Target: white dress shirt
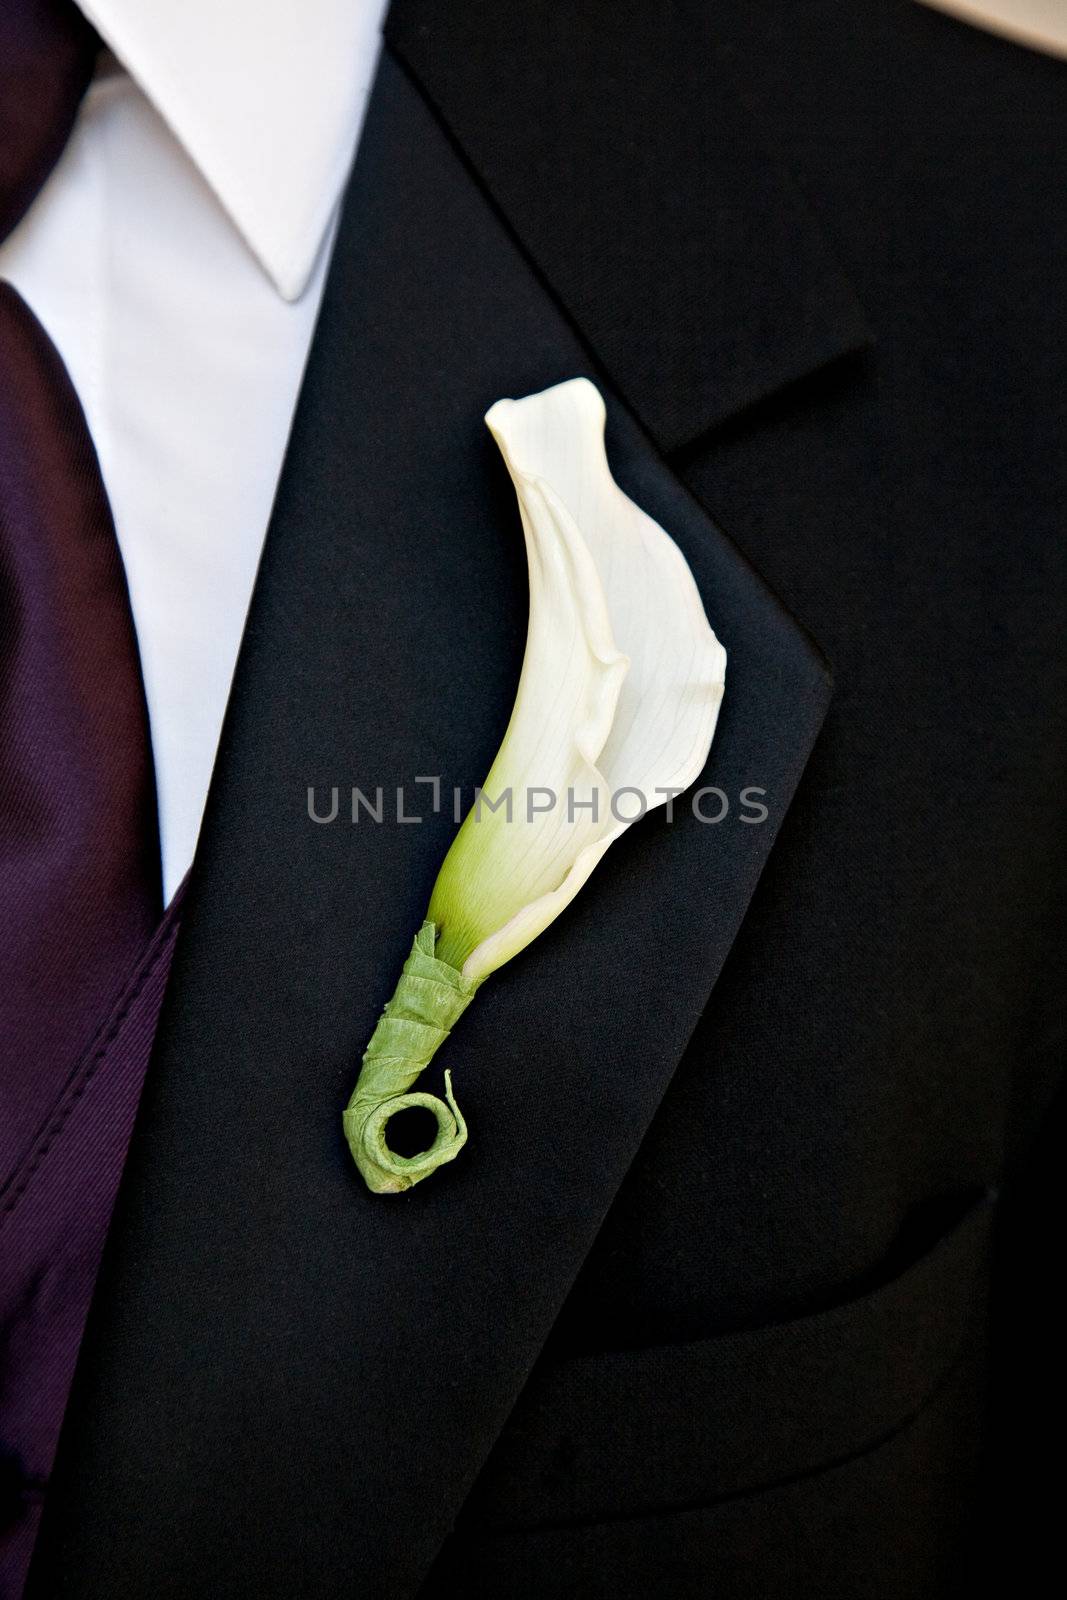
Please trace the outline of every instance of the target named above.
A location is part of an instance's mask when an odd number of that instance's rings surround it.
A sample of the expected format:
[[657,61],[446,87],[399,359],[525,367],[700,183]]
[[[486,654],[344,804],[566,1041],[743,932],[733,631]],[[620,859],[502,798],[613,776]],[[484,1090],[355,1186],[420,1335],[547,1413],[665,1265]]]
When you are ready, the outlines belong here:
[[339,198],[353,156],[377,57],[385,0],[81,0],[108,48],[62,158],[24,220],[0,249],[0,276],[14,284],[56,342],[79,393],[100,458],[127,572],[146,688],[158,788],[165,896],[170,899],[192,859],[239,643],[321,295]]

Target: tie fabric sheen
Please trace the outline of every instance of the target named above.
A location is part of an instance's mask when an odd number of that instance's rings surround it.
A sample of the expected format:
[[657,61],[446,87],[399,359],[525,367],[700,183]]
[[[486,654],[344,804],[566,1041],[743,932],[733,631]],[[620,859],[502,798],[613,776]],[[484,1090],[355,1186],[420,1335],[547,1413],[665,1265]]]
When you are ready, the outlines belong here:
[[[37,319],[11,286],[0,283],[0,1600],[17,1600],[22,1587],[177,931],[178,902],[163,917],[154,777],[138,651],[121,557],[92,439],[61,358]],[[93,71],[98,39],[70,0],[5,0],[0,9],[0,240],[21,220],[61,153]]]

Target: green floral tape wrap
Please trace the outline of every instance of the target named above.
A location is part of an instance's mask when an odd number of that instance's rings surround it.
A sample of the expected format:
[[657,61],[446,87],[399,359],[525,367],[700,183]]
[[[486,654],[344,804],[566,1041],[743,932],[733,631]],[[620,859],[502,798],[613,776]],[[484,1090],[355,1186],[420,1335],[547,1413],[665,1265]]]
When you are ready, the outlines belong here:
[[[436,929],[432,922],[425,922],[417,935],[392,998],[388,1002],[363,1057],[360,1075],[343,1118],[345,1135],[355,1161],[369,1188],[377,1194],[404,1191],[456,1157],[468,1137],[466,1125],[452,1094],[450,1074],[445,1072],[445,1100],[423,1092],[410,1091],[474,996],[479,983],[464,978],[457,969],[435,957]],[[437,1131],[430,1149],[410,1157],[395,1155],[386,1142],[387,1123],[396,1113],[410,1107],[424,1107],[436,1117]]]

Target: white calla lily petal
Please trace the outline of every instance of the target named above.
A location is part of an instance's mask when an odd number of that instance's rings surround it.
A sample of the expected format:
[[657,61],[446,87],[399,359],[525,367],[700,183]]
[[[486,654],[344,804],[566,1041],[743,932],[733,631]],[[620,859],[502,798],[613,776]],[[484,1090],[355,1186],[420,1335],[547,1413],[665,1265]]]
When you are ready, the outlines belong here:
[[[530,576],[530,618],[526,652],[513,717],[483,790],[491,803],[511,791],[512,811],[478,808],[467,817],[441,869],[428,914],[440,931],[438,953],[477,983],[536,938],[574,897],[608,847],[630,826],[611,809],[621,790],[638,790],[641,810],[654,808],[689,785],[703,769],[723,694],[725,652],[712,631],[686,560],[667,533],[625,495],[612,478],[604,449],[604,403],[592,383],[579,378],[520,401],[500,400],[486,416],[515,484],[526,541]],[[537,791],[552,792],[556,804],[539,812]]]

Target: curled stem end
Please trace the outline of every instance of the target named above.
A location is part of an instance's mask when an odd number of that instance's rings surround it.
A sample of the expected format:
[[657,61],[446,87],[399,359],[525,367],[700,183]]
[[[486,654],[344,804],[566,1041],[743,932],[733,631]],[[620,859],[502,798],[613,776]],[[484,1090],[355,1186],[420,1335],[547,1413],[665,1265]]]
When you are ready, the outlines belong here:
[[[432,922],[423,923],[393,994],[366,1049],[358,1081],[342,1121],[350,1152],[372,1193],[402,1193],[457,1156],[467,1139],[467,1127],[453,1095],[450,1072],[444,1073],[445,1098],[414,1090],[414,1084],[473,997],[478,985],[435,956],[436,929]],[[436,1134],[429,1148],[413,1156],[398,1155],[387,1144],[387,1125],[394,1115],[412,1107],[429,1111],[436,1120]]]
[[[343,1115],[345,1133],[352,1155],[370,1190],[375,1193],[400,1193],[428,1176],[440,1166],[454,1159],[467,1140],[468,1129],[452,1092],[451,1074],[445,1071],[445,1099],[424,1092],[409,1092],[381,1102],[368,1112],[353,1103]],[[398,1112],[414,1107],[426,1109],[434,1115],[437,1125],[435,1138],[429,1149],[409,1157],[398,1155],[390,1149],[387,1140],[387,1125]]]

